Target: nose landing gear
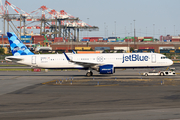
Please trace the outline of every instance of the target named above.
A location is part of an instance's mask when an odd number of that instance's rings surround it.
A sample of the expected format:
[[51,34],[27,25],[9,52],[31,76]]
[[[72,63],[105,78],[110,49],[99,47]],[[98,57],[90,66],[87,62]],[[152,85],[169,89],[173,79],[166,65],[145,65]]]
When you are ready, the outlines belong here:
[[87,77],[89,77],[93,75],[93,72],[89,70],[86,74]]

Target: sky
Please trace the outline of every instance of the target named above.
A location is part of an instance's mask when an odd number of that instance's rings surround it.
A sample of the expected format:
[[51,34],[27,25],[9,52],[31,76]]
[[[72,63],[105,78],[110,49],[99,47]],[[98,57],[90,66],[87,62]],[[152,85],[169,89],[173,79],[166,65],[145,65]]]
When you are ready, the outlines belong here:
[[[160,34],[164,36],[168,34],[174,36],[178,36],[180,33],[180,17],[179,13],[180,9],[179,4],[180,6],[180,0],[7,0],[12,4],[16,6],[29,13],[39,8],[43,5],[49,8],[54,9],[57,11],[63,10],[68,13],[76,17],[78,17],[83,21],[93,26],[98,26],[100,31],[95,31],[89,32],[85,31],[80,33],[80,37],[110,37],[114,36],[122,38],[126,36],[134,36],[134,27],[135,29],[135,35],[139,37],[146,36],[152,36],[159,39]],[[10,14],[16,13],[9,5],[8,9]],[[0,30],[3,30],[2,22],[0,22]],[[4,5],[4,0],[2,0],[2,1]]]

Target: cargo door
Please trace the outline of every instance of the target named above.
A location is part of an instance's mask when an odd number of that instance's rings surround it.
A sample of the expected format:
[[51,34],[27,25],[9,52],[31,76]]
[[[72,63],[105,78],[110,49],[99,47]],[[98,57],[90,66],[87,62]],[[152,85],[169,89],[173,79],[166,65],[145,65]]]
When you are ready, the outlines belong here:
[[156,63],[156,56],[157,55],[153,54],[152,53],[151,58],[152,63]]
[[32,64],[36,64],[36,56],[32,56]]

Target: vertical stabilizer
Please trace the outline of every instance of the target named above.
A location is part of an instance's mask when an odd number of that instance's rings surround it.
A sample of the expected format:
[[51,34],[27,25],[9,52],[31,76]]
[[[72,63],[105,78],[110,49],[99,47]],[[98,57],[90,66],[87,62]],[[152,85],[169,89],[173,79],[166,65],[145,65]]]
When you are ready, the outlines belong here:
[[10,48],[12,52],[13,56],[28,55],[33,55],[35,54],[31,52],[23,43],[23,42],[19,40],[15,34],[16,33],[11,32],[7,32],[8,40],[9,40]]

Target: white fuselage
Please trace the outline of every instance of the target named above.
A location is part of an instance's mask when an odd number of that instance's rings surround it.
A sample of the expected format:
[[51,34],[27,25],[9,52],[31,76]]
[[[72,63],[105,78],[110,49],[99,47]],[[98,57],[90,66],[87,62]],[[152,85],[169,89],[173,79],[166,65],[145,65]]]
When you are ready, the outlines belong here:
[[[164,56],[164,55],[156,53],[104,53],[100,54],[67,54],[70,59],[74,61],[89,63],[94,63],[99,65],[104,64],[111,64],[115,67],[113,68],[134,68],[159,67],[169,66],[173,64],[172,60],[169,59]],[[12,56],[6,57],[6,60],[13,60],[13,58],[21,59],[23,59],[16,62],[18,63],[28,65],[34,67],[40,68],[55,69],[82,69],[86,67],[79,65],[78,65],[67,60],[64,54],[37,54],[35,55],[30,55]]]

